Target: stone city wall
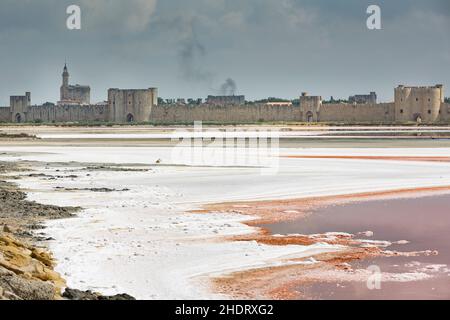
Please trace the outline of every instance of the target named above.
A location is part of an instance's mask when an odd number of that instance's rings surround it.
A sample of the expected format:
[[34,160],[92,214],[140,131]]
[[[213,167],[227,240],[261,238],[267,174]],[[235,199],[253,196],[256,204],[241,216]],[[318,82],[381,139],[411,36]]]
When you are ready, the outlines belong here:
[[107,105],[64,105],[60,106],[50,105],[45,105],[41,106],[32,106],[28,108],[28,112],[26,114],[26,122],[86,122],[107,121],[107,112],[108,108]]
[[439,116],[439,122],[444,122],[449,123],[450,121],[450,103],[442,103]]
[[[166,124],[189,123],[196,121],[228,123],[280,122],[297,121],[304,121],[304,115],[306,111],[303,108],[295,106],[273,106],[262,104],[254,104],[256,105],[235,106],[224,106],[202,105],[191,106],[189,105],[160,105],[152,107],[151,122],[158,124]],[[335,122],[358,123],[365,122],[369,123],[386,122],[393,122],[395,113],[394,110],[394,103],[385,103],[381,104],[361,104],[357,105],[343,104],[325,104],[320,107],[317,121],[321,122]]]
[[0,107],[0,122],[11,122],[11,109],[8,107]]
[[158,103],[158,92],[157,88],[151,88],[147,89],[108,89],[108,95],[109,113],[108,120],[111,122],[147,122],[151,121],[152,107]]
[[[229,124],[236,123],[277,122],[298,122],[305,121],[308,112],[314,112],[307,108],[295,106],[257,104],[243,105],[219,106],[203,104],[204,105],[154,105],[151,109],[150,122],[156,124],[186,124],[198,121]],[[395,103],[381,103],[379,104],[321,104],[318,112],[315,110],[314,121],[323,122],[362,123],[395,123]],[[46,123],[57,122],[104,122],[111,121],[109,105],[64,105],[60,106],[54,105],[30,106],[21,112],[23,122],[42,122]],[[438,122],[450,123],[450,103],[442,103],[439,116]],[[12,108],[0,107],[0,122],[15,122],[15,114],[11,112]],[[125,118],[116,122],[126,122]],[[139,118],[134,120],[139,123]]]
[[438,121],[443,100],[444,100],[443,93],[443,85],[437,85],[433,87],[412,87],[398,86],[395,90],[396,116],[395,119],[400,122],[414,122],[418,121],[428,123],[432,123]]
[[395,121],[395,103],[380,103],[378,104],[323,104],[320,109],[318,120],[320,122],[334,122],[357,123],[368,123],[391,122]]
[[219,106],[206,104],[202,105],[161,105],[153,106],[152,112],[150,118],[152,123],[159,124],[193,123],[195,121],[211,122],[230,123],[250,123],[266,121],[268,122],[281,121],[301,121],[301,112],[299,107],[287,106],[271,106],[263,104]]

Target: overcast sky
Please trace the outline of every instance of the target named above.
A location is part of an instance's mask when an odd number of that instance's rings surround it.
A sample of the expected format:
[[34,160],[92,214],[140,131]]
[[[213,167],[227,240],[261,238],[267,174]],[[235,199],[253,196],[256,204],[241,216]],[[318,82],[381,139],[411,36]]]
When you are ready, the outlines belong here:
[[[160,95],[165,98],[196,98],[219,93],[222,84],[230,77],[237,83],[237,94],[244,94],[250,99],[272,96],[290,98],[297,98],[302,91],[325,97],[345,98],[352,94],[376,91],[382,101],[393,100],[393,87],[399,84],[421,85],[450,84],[450,0],[398,0],[392,1],[356,0],[98,0],[0,0],[0,105],[9,105],[9,96],[31,91],[33,104],[58,100],[63,64],[67,60],[72,83],[90,85],[93,102],[105,100],[107,88],[137,88],[158,87]],[[80,5],[82,12],[82,30],[76,31],[66,29],[66,7],[71,4]],[[366,10],[369,4],[378,4],[382,10],[382,30],[371,31],[366,28]]]

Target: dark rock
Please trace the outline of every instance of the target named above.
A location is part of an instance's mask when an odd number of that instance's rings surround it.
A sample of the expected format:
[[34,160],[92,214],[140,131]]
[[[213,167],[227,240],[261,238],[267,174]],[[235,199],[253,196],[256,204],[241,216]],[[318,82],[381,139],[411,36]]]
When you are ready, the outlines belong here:
[[136,300],[135,298],[127,294],[116,294],[118,295],[110,296],[100,296],[99,295],[98,300],[108,300],[112,301],[127,300]]
[[91,291],[83,291],[76,289],[74,289],[66,288],[62,296],[67,299],[72,300],[98,300],[98,294],[94,293]]
[[93,292],[89,290],[87,291],[83,291],[76,289],[74,289],[66,288],[65,291],[62,296],[67,299],[72,300],[112,300],[110,301],[119,300],[136,300],[135,298],[127,294],[120,294],[112,296],[104,296],[98,293]]

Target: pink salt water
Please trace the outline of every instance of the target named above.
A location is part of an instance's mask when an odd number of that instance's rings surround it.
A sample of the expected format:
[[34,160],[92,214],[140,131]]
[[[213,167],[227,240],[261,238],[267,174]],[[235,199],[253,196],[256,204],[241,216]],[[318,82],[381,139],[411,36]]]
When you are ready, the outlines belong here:
[[[364,269],[375,264],[384,272],[395,273],[416,272],[420,269],[433,276],[429,279],[417,281],[401,282],[381,282],[381,289],[370,290],[365,282],[316,282],[296,288],[301,296],[316,299],[450,299],[450,263],[450,195],[441,195],[408,199],[380,200],[333,206],[318,209],[307,217],[294,221],[265,225],[273,234],[310,234],[330,232],[345,232],[353,234],[359,239],[386,240],[394,243],[401,240],[408,240],[408,244],[394,244],[386,249],[404,252],[431,250],[438,250],[438,255],[407,257],[395,257],[367,259],[350,263],[354,269]],[[368,237],[357,234],[366,231],[372,231],[374,236]],[[431,265],[443,265],[437,271],[431,269]]]

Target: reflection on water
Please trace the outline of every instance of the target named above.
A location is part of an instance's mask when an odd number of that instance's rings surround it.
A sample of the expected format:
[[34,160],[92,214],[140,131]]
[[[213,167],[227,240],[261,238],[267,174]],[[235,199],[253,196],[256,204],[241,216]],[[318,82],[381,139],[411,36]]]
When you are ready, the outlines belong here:
[[[346,232],[354,234],[365,231],[373,231],[374,235],[371,239],[395,241],[408,240],[408,244],[393,244],[388,250],[409,251],[438,250],[439,254],[435,256],[397,257],[368,259],[351,263],[354,269],[365,268],[371,265],[376,265],[380,267],[382,272],[410,272],[414,270],[412,265],[424,267],[433,264],[444,264],[450,267],[450,195],[436,196],[411,199],[381,200],[334,206],[319,209],[306,218],[295,221],[277,223],[265,226],[274,234],[309,234],[331,232]],[[436,272],[433,278],[426,280],[411,282],[383,282],[380,290],[369,290],[364,282],[314,283],[297,289],[308,297],[324,299],[450,299],[450,275],[445,272]],[[357,238],[365,238],[363,235]]]

